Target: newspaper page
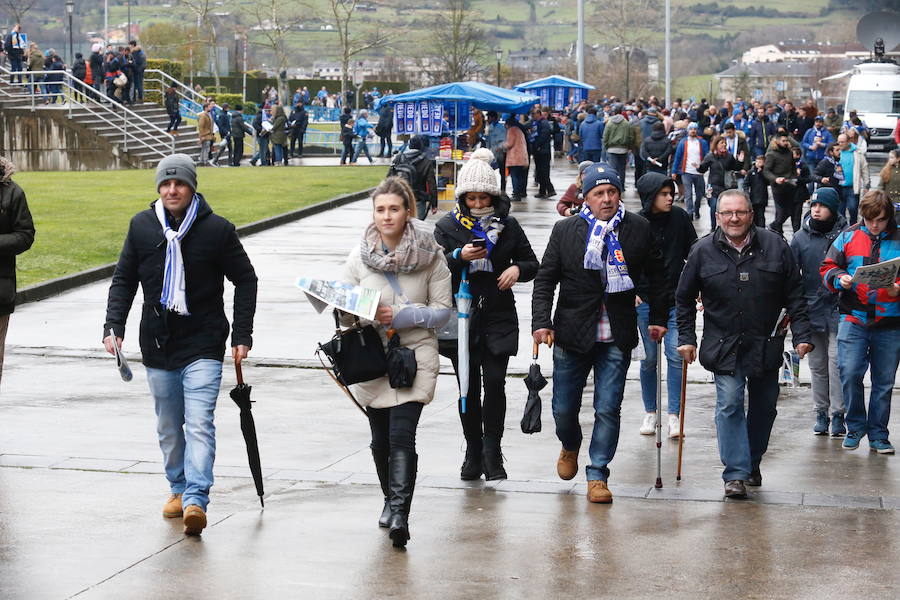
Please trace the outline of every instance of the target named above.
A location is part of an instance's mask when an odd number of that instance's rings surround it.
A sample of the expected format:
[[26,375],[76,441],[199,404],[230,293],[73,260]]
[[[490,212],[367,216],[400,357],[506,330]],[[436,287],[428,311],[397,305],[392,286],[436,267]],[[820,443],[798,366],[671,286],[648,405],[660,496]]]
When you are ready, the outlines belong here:
[[342,311],[370,320],[374,320],[382,291],[365,288],[340,281],[330,281],[307,278],[300,278],[296,285],[305,293],[307,298],[319,314],[330,305]]
[[116,366],[123,381],[128,382],[132,380],[133,374],[125,357],[121,350],[115,342],[115,336],[112,329],[108,329],[109,335],[113,337],[114,342],[113,343],[114,355],[116,362]]
[[871,289],[891,287],[897,281],[898,270],[900,270],[900,257],[870,265],[861,266],[856,269],[852,278],[853,284],[867,284]]

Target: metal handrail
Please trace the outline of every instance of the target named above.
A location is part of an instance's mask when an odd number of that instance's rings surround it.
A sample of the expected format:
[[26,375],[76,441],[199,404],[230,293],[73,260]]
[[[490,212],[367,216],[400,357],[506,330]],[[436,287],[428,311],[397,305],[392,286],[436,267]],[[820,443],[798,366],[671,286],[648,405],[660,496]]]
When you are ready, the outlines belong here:
[[[196,117],[200,109],[207,100],[206,96],[197,92],[163,71],[156,69],[149,69],[144,72],[145,91],[156,91],[163,97],[165,92],[164,88],[167,83],[176,90],[174,91],[182,98],[188,101],[192,107],[197,106],[189,116]],[[158,90],[148,88],[148,83],[159,83],[160,89]],[[152,75],[160,75],[160,79],[153,78]]]
[[[122,104],[118,104],[122,119],[121,125],[106,118],[100,111],[112,114],[118,119],[120,115],[114,107],[114,100],[108,105],[98,101],[92,95],[99,93],[95,89],[67,72],[58,70],[50,71],[34,71],[12,72],[0,65],[0,73],[30,76],[51,74],[56,76],[63,75],[63,81],[41,82],[24,81],[15,83],[9,83],[10,86],[18,86],[24,89],[33,88],[39,85],[61,85],[71,92],[67,98],[68,104],[59,108],[68,110],[70,120],[72,115],[72,105],[76,104],[123,134],[122,144],[127,147],[129,139],[163,157],[168,155],[163,151],[128,130],[129,118],[136,120],[168,141],[170,153],[174,154],[175,146],[175,137]],[[31,112],[36,111],[35,101],[36,97],[58,97],[57,93],[35,93],[32,89],[32,93],[25,93],[18,96],[3,92],[10,98],[31,98]],[[89,104],[78,101],[75,94],[80,94],[83,98],[91,100]],[[135,132],[141,132],[140,128],[135,128]]]

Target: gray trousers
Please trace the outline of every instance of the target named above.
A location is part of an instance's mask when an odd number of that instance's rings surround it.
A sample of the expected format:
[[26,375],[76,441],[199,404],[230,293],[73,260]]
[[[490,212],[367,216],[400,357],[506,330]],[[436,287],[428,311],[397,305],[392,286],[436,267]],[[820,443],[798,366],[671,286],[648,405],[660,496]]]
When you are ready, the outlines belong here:
[[836,339],[836,331],[827,331],[825,332],[812,332],[812,341],[816,348],[808,356],[811,375],[811,384],[814,401],[815,412],[824,412],[830,414],[836,413],[844,414],[845,410],[837,359],[838,347]]
[[8,329],[9,319],[10,315],[0,316],[0,378],[2,378],[2,370],[5,351],[5,342]]

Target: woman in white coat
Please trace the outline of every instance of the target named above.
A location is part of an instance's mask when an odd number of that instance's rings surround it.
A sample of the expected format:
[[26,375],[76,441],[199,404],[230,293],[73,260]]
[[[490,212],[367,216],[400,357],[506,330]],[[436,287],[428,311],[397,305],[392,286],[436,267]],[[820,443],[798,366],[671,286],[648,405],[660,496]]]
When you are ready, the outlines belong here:
[[451,275],[440,247],[435,240],[431,229],[416,218],[415,194],[406,181],[398,177],[388,177],[373,192],[373,221],[366,228],[359,246],[351,251],[346,263],[344,280],[362,287],[381,290],[381,299],[373,323],[387,345],[387,330],[393,330],[400,338],[400,346],[414,350],[417,370],[412,387],[395,389],[391,387],[387,376],[359,384],[355,389],[359,402],[366,406],[372,435],[371,449],[386,502],[378,525],[390,528],[390,537],[395,547],[405,547],[409,534],[408,518],[416,477],[415,433],[422,408],[433,399],[439,367],[437,338],[434,329],[444,326],[451,316]]

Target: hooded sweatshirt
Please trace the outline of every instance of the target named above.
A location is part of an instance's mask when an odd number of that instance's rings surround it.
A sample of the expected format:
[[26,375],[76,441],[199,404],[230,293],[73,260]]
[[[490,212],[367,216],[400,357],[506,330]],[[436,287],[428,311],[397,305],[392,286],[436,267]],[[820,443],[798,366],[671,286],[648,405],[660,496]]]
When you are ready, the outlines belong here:
[[581,137],[583,150],[588,151],[593,151],[602,150],[604,133],[604,122],[598,119],[596,115],[589,113],[580,126],[579,133]]
[[[645,138],[641,147],[641,157],[646,161],[645,168],[649,171],[665,174],[671,155],[675,150],[664,131],[653,131],[650,136]],[[656,160],[660,165],[650,162],[651,158]]]
[[[649,220],[652,233],[664,257],[666,280],[666,292],[669,296],[673,295],[691,247],[698,238],[691,219],[685,210],[673,204],[670,212],[652,213],[652,207],[657,194],[665,186],[671,186],[673,193],[676,188],[673,180],[665,175],[653,172],[647,172],[637,182],[637,190],[641,200],[642,208],[639,214]],[[637,283],[637,293],[642,299],[649,298],[648,281],[645,276]]]

